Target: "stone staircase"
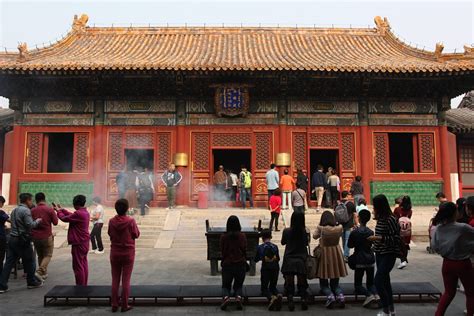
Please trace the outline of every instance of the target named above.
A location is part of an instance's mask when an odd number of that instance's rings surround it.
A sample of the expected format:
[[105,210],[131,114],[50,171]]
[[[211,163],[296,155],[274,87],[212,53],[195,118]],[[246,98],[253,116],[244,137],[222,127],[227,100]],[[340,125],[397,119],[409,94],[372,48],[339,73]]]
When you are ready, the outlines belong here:
[[[144,217],[137,215],[134,216],[140,231],[140,238],[136,240],[136,248],[153,248],[160,234],[163,229],[168,211],[164,209],[150,209],[148,214]],[[53,228],[56,234],[55,241],[55,247],[58,248],[67,246],[66,238],[68,225],[60,221],[58,226]],[[102,231],[102,238],[105,250],[110,248],[110,240],[107,233],[108,229],[108,220],[116,215],[115,210],[106,207],[105,212],[105,222]]]

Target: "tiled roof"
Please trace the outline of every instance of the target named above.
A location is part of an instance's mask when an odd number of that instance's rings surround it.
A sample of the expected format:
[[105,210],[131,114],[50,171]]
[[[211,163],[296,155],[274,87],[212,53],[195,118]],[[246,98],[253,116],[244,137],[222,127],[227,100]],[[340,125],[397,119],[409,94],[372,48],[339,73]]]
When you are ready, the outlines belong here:
[[455,132],[460,133],[470,133],[474,132],[474,111],[468,108],[454,108],[456,109],[451,109],[446,112],[446,117],[449,128]]
[[468,108],[472,110],[474,110],[474,90],[472,91],[468,91],[470,92],[466,93],[459,105],[458,108]]
[[278,70],[340,72],[388,72],[401,73],[474,71],[474,48],[465,47],[465,53],[449,54],[442,54],[443,45],[437,45],[435,52],[429,52],[408,46],[393,35],[387,20],[376,17],[374,28],[311,28],[223,27],[144,27],[113,28],[101,27],[87,27],[87,15],[83,15],[79,18],[75,17],[71,32],[63,39],[49,47],[28,51],[26,44],[20,44],[18,53],[0,53],[0,71],[11,70],[157,70]]

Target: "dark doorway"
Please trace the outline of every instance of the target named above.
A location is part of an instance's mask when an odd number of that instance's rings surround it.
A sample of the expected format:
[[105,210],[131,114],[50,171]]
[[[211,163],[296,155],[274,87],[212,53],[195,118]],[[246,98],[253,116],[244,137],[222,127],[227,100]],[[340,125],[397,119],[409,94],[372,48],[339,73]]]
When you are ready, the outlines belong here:
[[[238,176],[241,170],[241,165],[244,165],[247,169],[247,170],[251,171],[251,149],[213,149],[213,163],[212,182],[214,185],[214,173],[218,171],[219,165],[223,165],[226,172],[229,176],[229,171],[237,175]],[[225,188],[221,186],[213,186],[212,200],[217,201],[235,201],[236,197],[236,187],[231,188],[227,186]]]
[[48,150],[47,173],[71,173],[72,171],[73,160],[74,144],[74,133],[47,133],[48,143]]
[[389,143],[390,165],[390,173],[414,173],[414,164],[413,141],[414,135],[411,133],[389,133]]
[[219,165],[223,165],[225,170],[229,170],[238,175],[241,170],[241,165],[246,165],[247,170],[251,171],[251,149],[213,149],[213,158],[214,163],[213,168],[213,172],[217,172]]
[[137,170],[138,168],[142,169],[147,168],[150,172],[154,167],[154,149],[125,149],[126,164],[128,170]]
[[[310,173],[308,176],[311,182],[312,175],[317,171],[318,165],[322,165],[325,173],[328,171],[328,167],[332,167],[338,171],[338,150],[334,149],[310,149]],[[311,199],[315,199],[314,194],[311,194]],[[311,184],[311,189],[313,189],[312,186]]]

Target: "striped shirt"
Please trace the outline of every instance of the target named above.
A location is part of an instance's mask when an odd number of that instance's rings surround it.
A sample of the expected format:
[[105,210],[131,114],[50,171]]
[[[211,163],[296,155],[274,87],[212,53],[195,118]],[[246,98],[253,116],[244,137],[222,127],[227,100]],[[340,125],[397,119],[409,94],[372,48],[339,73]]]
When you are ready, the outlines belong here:
[[387,254],[392,253],[399,254],[400,248],[400,227],[396,218],[392,215],[387,218],[378,220],[375,229],[375,235],[383,237],[381,241],[375,241],[373,249],[375,253],[382,254]]

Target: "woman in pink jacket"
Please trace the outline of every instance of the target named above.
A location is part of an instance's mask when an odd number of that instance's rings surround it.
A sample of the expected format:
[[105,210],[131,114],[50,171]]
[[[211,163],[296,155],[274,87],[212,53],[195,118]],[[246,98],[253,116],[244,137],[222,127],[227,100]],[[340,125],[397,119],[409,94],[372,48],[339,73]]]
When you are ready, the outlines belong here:
[[126,216],[129,206],[127,199],[118,199],[115,204],[117,215],[109,221],[108,235],[110,236],[111,244],[110,260],[111,264],[112,280],[112,298],[111,302],[112,308],[112,312],[117,312],[119,304],[119,293],[120,279],[122,279],[121,308],[121,312],[125,312],[133,308],[128,304],[130,289],[130,281],[134,263],[135,253],[135,240],[139,237],[140,233],[136,223],[132,217]]
[[61,221],[69,223],[67,240],[69,245],[71,245],[72,262],[73,270],[75,275],[76,285],[87,285],[88,281],[88,266],[87,255],[89,251],[89,226],[90,214],[85,206],[86,198],[84,195],[78,195],[73,198],[73,205],[76,212],[70,212],[62,208],[58,205],[53,204],[55,210],[56,210],[58,217]]

